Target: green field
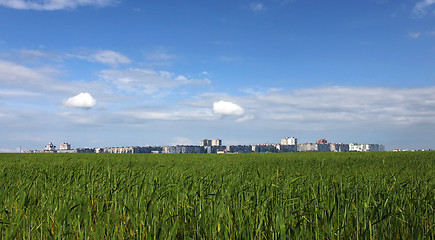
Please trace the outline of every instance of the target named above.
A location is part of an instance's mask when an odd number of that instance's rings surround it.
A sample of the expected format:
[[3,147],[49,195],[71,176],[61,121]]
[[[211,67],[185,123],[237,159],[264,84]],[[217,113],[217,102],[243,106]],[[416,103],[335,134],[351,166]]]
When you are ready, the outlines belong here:
[[0,154],[0,239],[166,239],[406,239],[433,239],[435,235],[435,152],[386,152],[382,153],[304,153],[266,154],[105,154]]

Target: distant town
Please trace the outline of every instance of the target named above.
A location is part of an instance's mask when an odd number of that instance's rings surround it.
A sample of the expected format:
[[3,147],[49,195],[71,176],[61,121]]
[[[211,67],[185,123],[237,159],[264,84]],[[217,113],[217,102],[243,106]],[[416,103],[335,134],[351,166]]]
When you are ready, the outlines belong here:
[[73,149],[69,143],[61,143],[59,149],[51,142],[42,150],[24,150],[19,152],[26,153],[162,153],[166,154],[185,153],[214,153],[218,154],[233,153],[250,153],[255,152],[260,153],[283,152],[380,152],[385,151],[385,146],[380,144],[338,143],[328,143],[326,139],[322,139],[318,140],[314,143],[298,143],[297,138],[293,137],[288,137],[281,139],[281,144],[268,144],[246,145],[233,145],[227,146],[223,145],[223,141],[220,139],[209,140],[209,139],[200,140],[199,145],[186,145],[164,146],[140,146],[118,147],[90,148],[79,148]]

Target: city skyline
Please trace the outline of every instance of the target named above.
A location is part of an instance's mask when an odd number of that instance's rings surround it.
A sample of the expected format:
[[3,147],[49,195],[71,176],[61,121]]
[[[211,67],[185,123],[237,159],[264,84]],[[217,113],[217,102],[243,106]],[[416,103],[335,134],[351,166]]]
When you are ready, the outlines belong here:
[[[316,140],[316,143],[299,143],[296,137],[285,137],[278,143],[261,143],[253,145],[243,145],[239,144],[225,145],[222,139],[203,139],[199,141],[199,144],[185,145],[159,146],[124,146],[86,147],[72,148],[70,143],[62,142],[58,149],[51,141],[44,149],[24,150],[20,149],[20,153],[165,153],[163,154],[172,153],[249,153],[256,152],[260,153],[277,152],[381,152],[385,151],[385,146],[381,144],[369,143],[333,143],[329,142],[325,139]],[[400,149],[394,149],[394,151],[400,151]],[[419,150],[425,151],[423,148]]]
[[181,1],[65,0],[2,0],[0,6],[0,53],[0,152],[17,152],[20,146],[24,149],[38,149],[49,141],[79,143],[84,146],[191,145],[204,137],[225,139],[228,145],[238,144],[249,145],[265,142],[278,142],[285,135],[299,136],[299,142],[309,142],[323,138],[336,142],[383,143],[387,149],[435,149],[435,119],[435,0],[401,0],[337,1],[333,4],[323,1],[280,0],[262,1]]

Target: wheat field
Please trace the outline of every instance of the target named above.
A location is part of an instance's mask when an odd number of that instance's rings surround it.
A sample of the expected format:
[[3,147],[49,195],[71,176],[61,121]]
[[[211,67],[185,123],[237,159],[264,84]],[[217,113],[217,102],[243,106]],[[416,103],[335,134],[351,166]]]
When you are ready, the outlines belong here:
[[216,154],[0,154],[0,239],[334,239],[433,239],[435,235],[435,180],[435,152],[384,152],[380,153],[320,153]]

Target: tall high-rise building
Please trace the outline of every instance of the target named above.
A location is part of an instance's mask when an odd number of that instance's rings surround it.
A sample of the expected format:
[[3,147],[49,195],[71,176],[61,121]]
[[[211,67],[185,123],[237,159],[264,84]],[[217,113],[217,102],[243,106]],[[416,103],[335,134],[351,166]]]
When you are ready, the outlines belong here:
[[281,145],[297,145],[297,138],[293,137],[290,138],[288,137],[281,139]]
[[60,146],[60,150],[71,150],[71,145],[67,143],[65,143],[63,142]]
[[204,146],[202,147],[209,146],[222,146],[222,141],[221,139],[217,139],[213,140],[203,139],[205,140],[200,140],[200,146]]
[[222,140],[218,139],[214,139],[216,140],[212,140],[212,146],[222,146]]
[[54,145],[50,142],[45,148],[46,151],[55,151],[56,150],[56,146]]
[[204,139],[205,140],[200,140],[200,146],[211,146],[212,144],[212,140]]

